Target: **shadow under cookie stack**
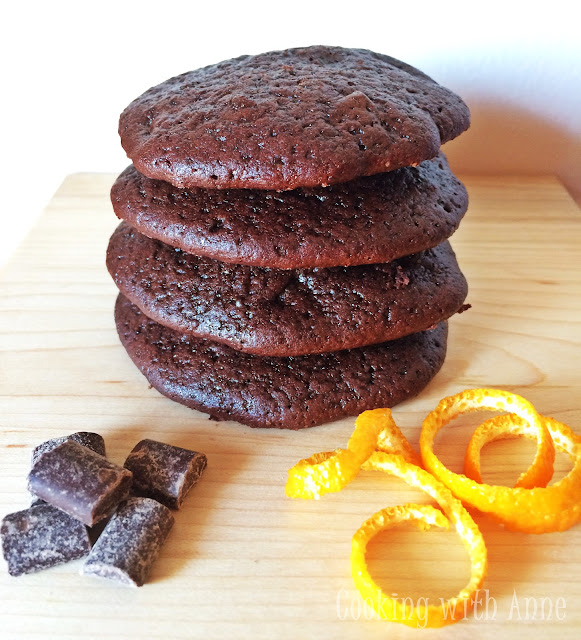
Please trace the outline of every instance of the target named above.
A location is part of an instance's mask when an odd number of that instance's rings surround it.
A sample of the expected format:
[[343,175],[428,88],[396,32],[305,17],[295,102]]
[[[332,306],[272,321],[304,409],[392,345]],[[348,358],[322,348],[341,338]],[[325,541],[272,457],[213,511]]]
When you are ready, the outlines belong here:
[[390,57],[368,51],[333,47],[310,47],[243,57],[180,75],[146,91],[123,111],[119,128],[122,144],[133,163],[117,179],[111,193],[115,214],[123,220],[108,244],[107,266],[120,292],[114,313],[122,345],[153,387],[169,398],[221,420],[235,420],[254,427],[303,428],[354,415],[371,408],[390,407],[419,393],[440,369],[446,353],[447,319],[462,309],[468,289],[448,240],[460,223],[468,204],[465,188],[452,174],[439,146],[469,127],[469,111],[460,98],[416,69]]

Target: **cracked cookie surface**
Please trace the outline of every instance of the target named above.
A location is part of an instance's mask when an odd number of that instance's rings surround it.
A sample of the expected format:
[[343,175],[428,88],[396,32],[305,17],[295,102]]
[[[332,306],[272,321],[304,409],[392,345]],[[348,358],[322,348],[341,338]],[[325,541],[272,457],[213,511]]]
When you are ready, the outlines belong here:
[[385,264],[293,270],[282,270],[229,264],[189,255],[140,234],[123,222],[112,236],[107,253],[107,266],[120,291],[153,320],[177,331],[227,344],[235,349],[255,354],[285,356],[334,351],[393,340],[427,328],[449,318],[462,306],[467,293],[467,284],[458,266],[453,250],[447,241],[435,248]]
[[450,170],[444,154],[415,168],[410,167],[325,188],[301,189],[284,192],[235,189],[178,189],[166,182],[148,179],[130,165],[118,178],[111,191],[112,204],[116,214],[142,233],[190,253],[232,263],[288,269],[382,263],[436,246],[454,233],[467,209],[468,199],[466,189]]
[[175,332],[149,319],[120,294],[115,311],[118,334],[128,354],[153,387],[171,399],[220,420],[235,420],[249,426],[294,429],[309,427],[358,414],[365,410],[378,407],[391,407],[419,393],[441,368],[446,352],[447,322],[440,323],[436,328],[377,345],[328,353],[284,358],[259,356],[238,352],[224,345]]
[[182,74],[147,90],[124,110],[120,117],[119,131],[123,148],[142,174],[167,181],[179,187],[238,188],[288,190],[299,187],[334,184],[419,163],[437,155],[441,145],[469,127],[469,109],[458,96],[413,67],[391,57],[363,49],[314,46],[241,57]]

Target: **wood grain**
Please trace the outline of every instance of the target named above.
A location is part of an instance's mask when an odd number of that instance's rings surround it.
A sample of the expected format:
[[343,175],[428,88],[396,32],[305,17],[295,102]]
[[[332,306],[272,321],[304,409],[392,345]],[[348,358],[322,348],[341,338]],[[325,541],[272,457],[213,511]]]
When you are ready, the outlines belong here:
[[[357,596],[349,572],[350,537],[364,519],[383,506],[427,499],[394,479],[366,473],[344,491],[313,503],[284,498],[285,471],[301,457],[344,445],[352,428],[351,419],[296,433],[252,429],[233,423],[217,423],[159,396],[132,365],[117,340],[112,317],[115,289],[104,268],[105,246],[116,223],[107,198],[113,175],[80,174],[68,177],[35,228],[0,275],[0,515],[28,506],[25,482],[32,447],[45,439],[79,430],[95,430],[105,437],[110,457],[120,464],[139,438],[149,437],[206,452],[209,461],[207,473],[187,499],[148,585],[133,590],[78,576],[79,562],[16,579],[0,566],[0,635],[1,639],[92,638],[350,638],[417,637],[418,631],[377,620]],[[472,201],[469,212],[453,243],[470,285],[471,311],[451,319],[449,356],[442,371],[421,396],[396,408],[394,417],[415,444],[422,419],[441,397],[468,387],[487,386],[512,390],[530,399],[539,410],[581,430],[581,260],[581,223],[579,212],[563,188],[552,178],[465,178]],[[511,637],[577,638],[581,627],[581,528],[538,537],[510,533],[478,516],[489,548],[489,609],[443,631],[424,631],[422,637]],[[466,553],[454,533],[398,531],[385,536],[369,550],[371,568],[385,588],[402,596],[447,597],[462,588],[469,570]],[[485,455],[485,480],[511,482],[531,460],[531,443],[492,444]],[[438,440],[438,450],[445,461],[458,471],[474,417],[452,424]],[[567,468],[567,462],[559,459],[559,474]],[[537,604],[537,620],[532,619],[532,603]]]

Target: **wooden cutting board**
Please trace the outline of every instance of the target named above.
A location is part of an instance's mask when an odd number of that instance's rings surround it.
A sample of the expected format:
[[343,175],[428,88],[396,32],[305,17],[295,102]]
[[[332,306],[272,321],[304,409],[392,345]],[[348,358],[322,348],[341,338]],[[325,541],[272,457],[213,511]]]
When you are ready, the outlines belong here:
[[[0,275],[0,516],[27,506],[26,477],[32,447],[49,438],[85,429],[103,434],[111,459],[121,464],[137,440],[147,437],[206,452],[209,462],[205,476],[190,494],[148,583],[142,589],[132,589],[78,575],[80,562],[13,579],[0,563],[0,638],[71,638],[341,638],[436,637],[466,638],[507,637],[579,638],[581,626],[581,525],[563,533],[538,536],[509,533],[482,516],[476,516],[489,548],[489,570],[481,605],[467,619],[443,631],[419,631],[379,620],[359,598],[349,573],[350,536],[368,516],[386,505],[430,500],[395,479],[366,471],[345,490],[315,502],[286,499],[283,491],[288,467],[315,452],[344,446],[353,427],[351,418],[301,432],[254,430],[235,423],[216,423],[157,394],[134,367],[117,340],[112,314],[115,289],[104,267],[105,247],[116,222],[107,198],[113,175],[79,174],[67,178],[35,228]],[[498,387],[525,395],[542,413],[554,416],[581,432],[581,223],[579,212],[563,188],[552,178],[465,178],[471,197],[470,210],[453,242],[470,287],[471,311],[451,319],[449,354],[443,369],[422,395],[397,407],[393,415],[416,446],[422,420],[443,396],[471,387]],[[390,593],[439,601],[458,592],[468,579],[469,565],[464,548],[453,532],[401,530],[382,535],[369,551],[371,572]],[[509,442],[488,447],[484,456],[485,481],[511,483],[531,461],[534,443]],[[439,438],[437,452],[454,469],[460,471],[464,447],[480,415],[452,423]],[[557,475],[562,475],[569,463],[559,458]]]

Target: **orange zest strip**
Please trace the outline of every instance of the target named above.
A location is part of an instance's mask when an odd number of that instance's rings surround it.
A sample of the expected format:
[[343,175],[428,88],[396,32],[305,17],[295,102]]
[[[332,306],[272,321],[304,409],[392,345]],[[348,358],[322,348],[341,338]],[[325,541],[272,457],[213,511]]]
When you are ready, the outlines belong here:
[[[431,506],[411,504],[383,509],[367,520],[355,534],[352,541],[351,564],[353,578],[359,591],[382,618],[413,626],[439,627],[462,619],[473,606],[487,570],[487,552],[481,533],[462,502],[489,514],[510,529],[528,533],[540,533],[565,530],[581,520],[581,439],[567,426],[551,418],[539,415],[531,404],[517,394],[491,389],[476,389],[444,398],[423,422],[420,440],[421,458],[415,451],[395,423],[389,409],[366,411],[360,415],[346,449],[318,453],[290,468],[285,492],[291,497],[317,498],[326,493],[340,490],[355,478],[361,468],[381,471],[397,476],[412,486],[422,489],[438,503],[443,513]],[[459,594],[438,606],[418,604],[410,609],[404,601],[387,596],[369,575],[365,557],[368,543],[381,531],[405,522],[426,530],[433,526],[448,528],[452,524],[463,541],[471,559],[471,578]],[[532,465],[519,478],[514,488],[484,484],[481,480],[480,451],[489,441],[527,436],[537,440],[537,450]],[[445,467],[433,451],[435,436],[448,422],[461,414],[482,409],[508,413],[483,422],[473,433],[465,458],[465,475],[454,473]],[[569,455],[573,462],[573,469],[556,484],[547,486],[553,475],[555,447]]]
[[529,533],[542,533],[566,530],[581,520],[581,438],[567,426],[549,417],[540,416],[558,449],[568,454],[573,462],[573,468],[564,478],[550,486],[527,489],[481,484],[480,467],[480,450],[486,444],[495,440],[520,436],[536,438],[535,428],[516,416],[505,415],[488,420],[476,429],[467,448],[465,464],[466,477],[448,473],[448,479],[452,484],[451,490],[463,501],[489,514],[509,529]]
[[432,622],[433,616],[428,617],[424,608],[417,608],[411,605],[404,600],[387,596],[373,580],[367,568],[366,561],[367,544],[380,532],[404,523],[412,524],[421,530],[427,530],[433,527],[449,529],[449,521],[440,510],[428,505],[409,504],[381,509],[363,523],[353,537],[351,552],[351,566],[352,574],[356,587],[365,601],[372,604],[373,608],[381,618],[392,621],[400,622],[409,626],[423,626],[428,622]]
[[389,409],[379,409],[364,412],[357,418],[354,431],[348,443],[347,449],[337,449],[332,452],[320,453],[300,461],[289,470],[285,491],[287,496],[295,498],[316,499],[327,493],[339,491],[356,477],[360,470],[362,465],[375,449],[379,434],[385,429],[395,425],[391,416]]
[[505,391],[489,389],[477,389],[463,392],[443,399],[433,411],[424,419],[420,440],[421,457],[425,468],[455,492],[460,485],[460,476],[449,471],[436,456],[433,450],[435,435],[451,420],[464,413],[479,410],[503,411],[517,415],[529,424],[536,434],[537,440],[537,452],[529,469],[519,477],[516,486],[523,488],[532,488],[536,486],[546,486],[552,477],[555,452],[553,441],[548,429],[532,405],[522,397]]
[[[370,418],[377,419],[382,419],[384,427],[380,433],[376,445],[376,450],[392,454],[399,454],[409,463],[422,467],[421,457],[413,448],[407,439],[396,424],[389,409],[377,409],[367,412]],[[367,461],[362,468],[367,468]]]
[[[353,537],[351,559],[352,575],[357,588],[366,601],[370,602],[380,617],[412,626],[440,627],[465,617],[466,613],[473,608],[477,592],[482,586],[487,568],[487,552],[482,535],[468,512],[446,487],[426,471],[405,461],[401,456],[376,451],[368,461],[367,468],[382,471],[399,477],[410,485],[421,489],[430,495],[441,507],[445,516],[433,508],[425,505],[406,505],[380,511],[363,524]],[[448,528],[448,521],[453,525],[463,541],[471,559],[471,576],[469,582],[456,597],[437,605],[423,605],[419,603],[411,609],[397,599],[387,596],[373,580],[366,567],[365,554],[367,543],[380,531],[406,520],[428,528],[433,525]]]

